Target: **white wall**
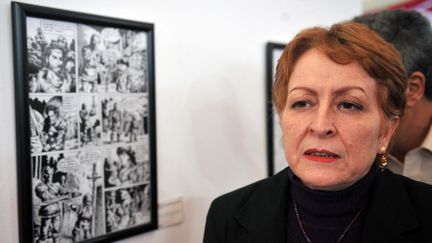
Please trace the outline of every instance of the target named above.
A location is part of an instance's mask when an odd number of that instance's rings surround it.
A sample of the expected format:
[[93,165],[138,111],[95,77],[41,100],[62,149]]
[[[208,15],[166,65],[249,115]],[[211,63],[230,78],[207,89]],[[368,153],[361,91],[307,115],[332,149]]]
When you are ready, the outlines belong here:
[[[125,243],[142,242],[163,243],[178,243],[201,242],[207,209],[212,199],[223,193],[262,178],[266,175],[264,76],[264,49],[266,41],[278,41],[287,42],[299,29],[313,25],[326,25],[349,18],[361,12],[361,0],[240,0],[236,1],[224,0],[213,1],[195,0],[120,0],[91,1],[87,0],[61,1],[57,0],[28,0],[24,2],[102,15],[155,23],[157,122],[158,182],[159,198],[163,200],[182,194],[184,201],[185,219],[183,224],[122,240]],[[0,242],[18,242],[16,158],[12,48],[10,1],[0,0],[0,105],[1,109],[0,122]]]

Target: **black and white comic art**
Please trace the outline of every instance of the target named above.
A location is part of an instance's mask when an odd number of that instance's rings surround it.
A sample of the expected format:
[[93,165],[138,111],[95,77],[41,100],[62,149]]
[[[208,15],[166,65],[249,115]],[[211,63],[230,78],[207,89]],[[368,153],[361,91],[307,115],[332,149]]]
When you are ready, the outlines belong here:
[[104,158],[104,180],[105,188],[125,186],[142,183],[149,183],[150,175],[150,167],[149,163],[148,150],[147,146],[119,146],[107,153]]
[[81,96],[79,99],[79,117],[80,125],[79,123],[80,139],[80,147],[95,146],[100,145],[101,133],[102,129],[101,118],[101,110],[100,103],[98,97],[94,96]]
[[30,112],[31,142],[31,149],[32,153],[48,152],[53,151],[77,149],[78,145],[78,130],[77,107],[76,97],[70,96],[35,95],[30,97],[29,101],[30,105],[29,112]]
[[27,17],[25,30],[27,43],[26,77],[24,88],[30,104],[25,104],[23,110],[29,108],[30,140],[30,161],[26,170],[31,166],[31,176],[25,176],[26,180],[31,181],[31,192],[32,218],[26,221],[32,222],[32,240],[26,238],[25,242],[45,243],[107,242],[122,234],[118,231],[142,227],[143,232],[156,228],[157,219],[155,201],[155,179],[152,171],[152,146],[150,142],[149,105],[154,101],[148,100],[152,95],[150,81],[148,54],[149,34],[136,28],[125,29],[32,17]]
[[79,83],[78,88],[80,92],[105,92],[130,93],[147,92],[147,85],[148,79],[147,68],[147,34],[143,32],[95,26],[83,25],[78,25],[78,49],[79,71]]
[[70,23],[59,21],[47,20],[36,18],[27,18],[27,35],[29,92],[32,93],[64,93],[75,92],[76,88],[76,37],[76,25]]
[[130,227],[136,224],[140,224],[148,222],[150,219],[150,205],[149,184],[143,184],[131,187],[127,187],[105,191],[105,205],[106,231],[111,232]]
[[103,143],[107,144],[120,143],[133,143],[137,142],[144,143],[148,143],[148,109],[146,96],[141,95],[139,96],[112,96],[104,98],[101,103],[102,107],[102,129],[103,127],[102,137]]
[[104,216],[104,212],[102,166],[102,154],[98,151],[55,153],[48,155],[44,155],[32,157],[33,179],[33,195],[34,229],[36,242],[77,242],[88,239],[105,233]]

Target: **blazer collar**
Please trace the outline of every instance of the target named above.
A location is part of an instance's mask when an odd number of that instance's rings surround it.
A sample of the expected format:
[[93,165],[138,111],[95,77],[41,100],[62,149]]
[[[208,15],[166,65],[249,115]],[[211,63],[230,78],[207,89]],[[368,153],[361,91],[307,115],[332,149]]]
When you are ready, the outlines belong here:
[[[378,242],[390,242],[394,243],[403,242],[409,242],[402,234],[419,226],[415,211],[403,184],[392,172],[387,170],[378,175],[374,184],[371,199],[364,223],[362,243]],[[289,197],[289,190],[290,184],[286,169],[269,179],[269,183],[263,183],[259,186],[246,204],[238,212],[235,216],[236,220],[245,228],[246,233],[235,241],[235,243],[287,242],[287,208]]]
[[376,178],[367,214],[365,218],[362,242],[366,243],[373,242],[410,242],[402,234],[419,226],[415,211],[405,188],[400,179],[389,170],[385,170]]
[[287,211],[289,188],[290,183],[288,178],[287,169],[268,179],[268,183],[263,182],[261,186],[258,187],[249,200],[238,212],[235,216],[236,220],[246,229],[247,233],[235,241],[235,243],[246,243],[279,242],[286,242],[287,216]]

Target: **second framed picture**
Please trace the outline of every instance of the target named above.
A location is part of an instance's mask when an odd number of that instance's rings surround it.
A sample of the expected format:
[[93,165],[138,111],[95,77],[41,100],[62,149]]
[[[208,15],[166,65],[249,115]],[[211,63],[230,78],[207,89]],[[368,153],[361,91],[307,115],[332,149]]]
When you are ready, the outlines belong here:
[[285,47],[285,44],[270,42],[266,44],[266,111],[267,133],[267,160],[268,176],[272,176],[283,169],[288,165],[285,158],[284,153],[282,142],[282,132],[280,128],[279,120],[278,116],[275,111],[272,101],[272,88],[274,83],[275,77],[276,66],[279,59]]
[[12,2],[13,15],[16,107],[20,220],[20,242],[106,242],[151,230],[157,228],[156,143],[154,53],[154,28],[153,24],[99,16]]

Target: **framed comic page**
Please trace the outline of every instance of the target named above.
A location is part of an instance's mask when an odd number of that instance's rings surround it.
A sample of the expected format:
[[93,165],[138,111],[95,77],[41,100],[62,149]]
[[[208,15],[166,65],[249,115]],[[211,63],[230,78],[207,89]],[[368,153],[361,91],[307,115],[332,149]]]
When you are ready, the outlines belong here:
[[99,16],[12,2],[14,49],[14,63],[19,203],[20,242],[44,242],[48,243],[63,242],[108,242],[157,228],[156,141],[155,112],[154,24]]
[[285,44],[269,42],[266,46],[266,106],[267,140],[267,152],[268,176],[272,176],[286,167],[287,163],[285,157],[281,137],[282,139],[282,132],[280,128],[279,119],[275,111],[272,101],[272,88],[274,83],[276,67],[278,61],[285,47]]

